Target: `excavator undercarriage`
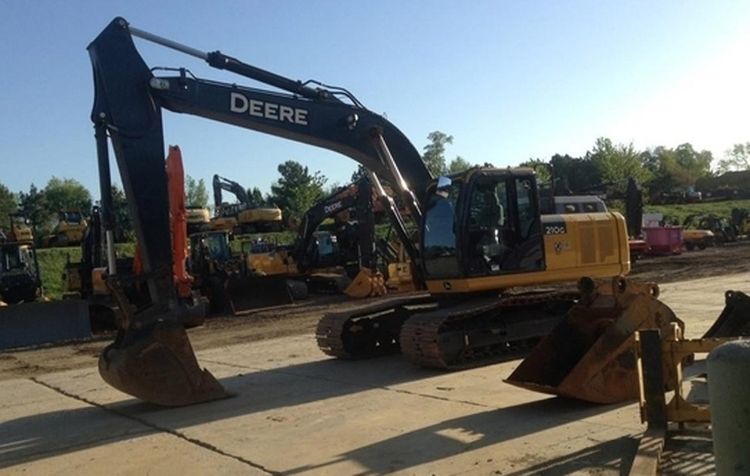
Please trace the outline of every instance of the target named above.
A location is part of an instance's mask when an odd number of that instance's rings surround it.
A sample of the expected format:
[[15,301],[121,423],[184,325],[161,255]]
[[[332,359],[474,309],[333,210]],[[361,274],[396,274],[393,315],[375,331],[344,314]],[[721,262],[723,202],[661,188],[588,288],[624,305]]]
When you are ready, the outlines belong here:
[[528,349],[555,327],[578,297],[578,292],[554,291],[508,293],[498,296],[469,296],[448,300],[441,300],[422,294],[382,302],[352,311],[326,315],[319,323],[316,334],[319,347],[325,354],[341,358],[363,358],[400,351],[409,361],[424,367],[455,370],[485,365],[504,360]]

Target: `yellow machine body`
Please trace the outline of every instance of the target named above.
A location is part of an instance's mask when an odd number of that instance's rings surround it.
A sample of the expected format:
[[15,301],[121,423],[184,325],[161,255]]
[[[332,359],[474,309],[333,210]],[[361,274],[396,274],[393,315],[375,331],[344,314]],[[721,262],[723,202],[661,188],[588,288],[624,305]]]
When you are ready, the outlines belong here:
[[218,231],[227,231],[232,232],[238,223],[237,219],[234,217],[215,217],[210,220],[210,226],[211,230]]
[[238,215],[238,220],[240,224],[252,224],[261,222],[266,223],[271,223],[276,222],[281,223],[282,219],[282,210],[276,207],[265,207],[263,208],[255,208],[242,210]]
[[[557,282],[574,281],[584,276],[595,278],[600,277],[610,277],[628,273],[630,269],[630,260],[627,231],[624,216],[615,212],[560,215],[542,215],[545,268],[539,271],[502,273],[486,276],[451,279],[427,280],[427,289],[434,294],[454,294],[480,292],[520,286],[526,286]],[[558,226],[561,222],[566,226]]]
[[287,252],[280,250],[257,253],[248,253],[246,256],[246,262],[248,269],[263,275],[295,275],[299,274],[297,267],[292,257],[288,256]]
[[57,239],[66,243],[76,244],[82,241],[88,225],[85,219],[78,223],[74,223],[63,221],[59,222],[55,230],[54,234],[59,237]]
[[31,227],[27,224],[17,220],[12,221],[12,232],[11,241],[24,242],[28,242],[33,241],[33,233]]
[[186,220],[188,227],[195,227],[208,226],[211,220],[210,217],[210,213],[207,208],[197,207],[186,207]]

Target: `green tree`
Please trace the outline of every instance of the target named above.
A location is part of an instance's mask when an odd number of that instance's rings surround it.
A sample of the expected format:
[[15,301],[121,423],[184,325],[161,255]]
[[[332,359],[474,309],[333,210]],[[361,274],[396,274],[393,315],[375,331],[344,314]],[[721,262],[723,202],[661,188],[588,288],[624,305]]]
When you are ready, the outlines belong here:
[[471,163],[464,159],[460,156],[458,156],[452,160],[448,166],[447,172],[450,174],[463,172],[473,167]]
[[115,241],[122,242],[134,241],[135,237],[133,223],[129,214],[128,207],[128,202],[122,189],[117,186],[111,186],[112,204],[112,212],[116,230]]
[[548,184],[550,181],[550,164],[538,158],[532,158],[518,165],[521,167],[531,168],[536,173],[537,177],[537,181],[541,184]]
[[695,151],[690,143],[685,143],[673,149],[660,146],[642,154],[642,162],[645,168],[651,171],[653,177],[648,186],[652,195],[695,186],[696,182],[703,177],[711,174],[710,166],[713,158],[710,151]]
[[80,211],[86,214],[90,211],[92,204],[92,198],[90,192],[77,180],[68,178],[64,179],[53,177],[48,182],[43,192],[45,199],[47,212],[54,217],[60,210],[73,210]]
[[579,193],[581,191],[596,185],[602,182],[600,174],[596,167],[591,160],[587,158],[573,157],[567,154],[564,155],[556,154],[551,157],[550,163],[555,180],[555,193],[560,195],[564,194]]
[[35,236],[40,236],[49,232],[51,228],[49,223],[51,217],[47,203],[46,194],[42,191],[38,190],[34,184],[30,184],[29,193],[19,192],[19,208],[31,221],[35,231]]
[[208,194],[204,180],[200,179],[197,181],[187,174],[185,181],[186,206],[204,207],[204,208],[208,207],[208,203],[209,199]]
[[351,178],[351,182],[354,183],[367,176],[367,170],[364,166],[360,164],[357,168],[352,174]]
[[293,160],[289,160],[279,165],[278,168],[281,178],[271,186],[271,201],[282,209],[287,218],[298,218],[324,196],[324,186],[328,179],[318,171],[311,174],[308,168]]
[[250,206],[253,207],[263,207],[268,205],[268,201],[266,197],[264,197],[261,191],[258,187],[253,187],[247,190],[247,194]]
[[440,131],[432,131],[428,136],[429,143],[423,149],[423,154],[422,158],[428,169],[433,176],[438,176],[446,173],[446,166],[445,153],[446,145],[453,143],[453,137]]
[[724,159],[720,160],[718,167],[718,172],[723,173],[733,171],[737,171],[750,170],[750,142],[735,144],[730,150],[726,152]]
[[3,229],[7,227],[8,219],[9,214],[16,211],[17,205],[16,197],[4,184],[0,183],[0,229]]
[[632,143],[628,144],[613,144],[609,138],[598,138],[593,148],[586,154],[586,158],[591,161],[598,173],[602,182],[611,183],[616,190],[624,191],[627,185],[627,179],[631,177],[643,183],[651,178],[651,172],[643,165],[641,153],[635,149]]

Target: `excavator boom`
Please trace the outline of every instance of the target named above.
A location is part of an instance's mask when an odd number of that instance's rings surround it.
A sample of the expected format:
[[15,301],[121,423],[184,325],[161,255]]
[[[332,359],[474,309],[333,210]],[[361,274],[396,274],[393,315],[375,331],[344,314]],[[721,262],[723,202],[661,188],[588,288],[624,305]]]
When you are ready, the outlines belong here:
[[[368,110],[351,94],[340,88],[313,87],[260,69],[218,52],[205,53],[131,27],[123,18],[115,18],[88,47],[94,75],[95,98],[91,116],[96,132],[104,226],[110,265],[108,283],[123,309],[133,308],[123,293],[114,258],[109,162],[107,140],[112,143],[139,246],[144,281],[150,298],[121,321],[117,341],[105,351],[100,362],[100,372],[113,386],[145,400],[167,405],[182,405],[224,396],[220,386],[207,371],[201,372],[180,322],[191,312],[177,295],[173,278],[172,245],[170,237],[169,198],[164,161],[164,144],[161,109],[190,114],[324,148],[344,154],[398,186],[405,202],[418,211],[421,197],[431,177],[415,148],[397,128],[383,117]],[[287,92],[274,92],[195,78],[182,68],[175,77],[156,77],[137,52],[131,36],[137,36],[206,60],[213,67],[228,70]],[[148,367],[157,364],[160,372],[149,372]],[[169,382],[183,382],[171,387]]]

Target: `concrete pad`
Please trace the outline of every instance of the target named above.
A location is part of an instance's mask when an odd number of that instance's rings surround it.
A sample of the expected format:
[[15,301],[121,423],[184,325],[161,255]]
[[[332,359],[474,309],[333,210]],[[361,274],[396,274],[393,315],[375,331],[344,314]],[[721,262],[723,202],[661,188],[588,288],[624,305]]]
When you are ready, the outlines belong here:
[[718,317],[725,304],[725,291],[732,290],[750,292],[750,273],[740,273],[726,276],[708,278],[672,283],[660,286],[661,290],[660,299],[670,306],[679,318],[683,319],[686,323],[686,338],[700,338]]
[[188,467],[193,474],[225,473],[230,474],[267,474],[235,459],[196,445],[178,436],[158,430],[135,420],[123,417],[101,408],[87,404],[29,380],[10,380],[0,385],[0,452],[0,473],[5,474],[30,474],[37,475],[60,474],[153,474],[182,475]]
[[[505,474],[620,474],[620,467],[629,465],[642,430],[637,405],[599,406],[559,399],[513,387],[502,382],[518,364],[518,360],[466,371],[446,373],[417,368],[397,356],[363,361],[341,361],[329,358],[318,351],[313,336],[298,336],[199,351],[198,358],[235,396],[229,399],[183,408],[164,409],[137,401],[105,385],[94,368],[50,374],[37,378],[41,384],[21,380],[0,390],[0,462],[0,469],[38,473],[60,468],[66,472],[99,468],[97,461],[118,461],[107,466],[139,474],[147,471],[213,474],[255,471],[290,474]],[[663,298],[687,324],[688,335],[700,334],[721,312],[724,291],[750,282],[750,272],[730,279],[716,278],[664,286]],[[73,427],[74,437],[65,434]]]

